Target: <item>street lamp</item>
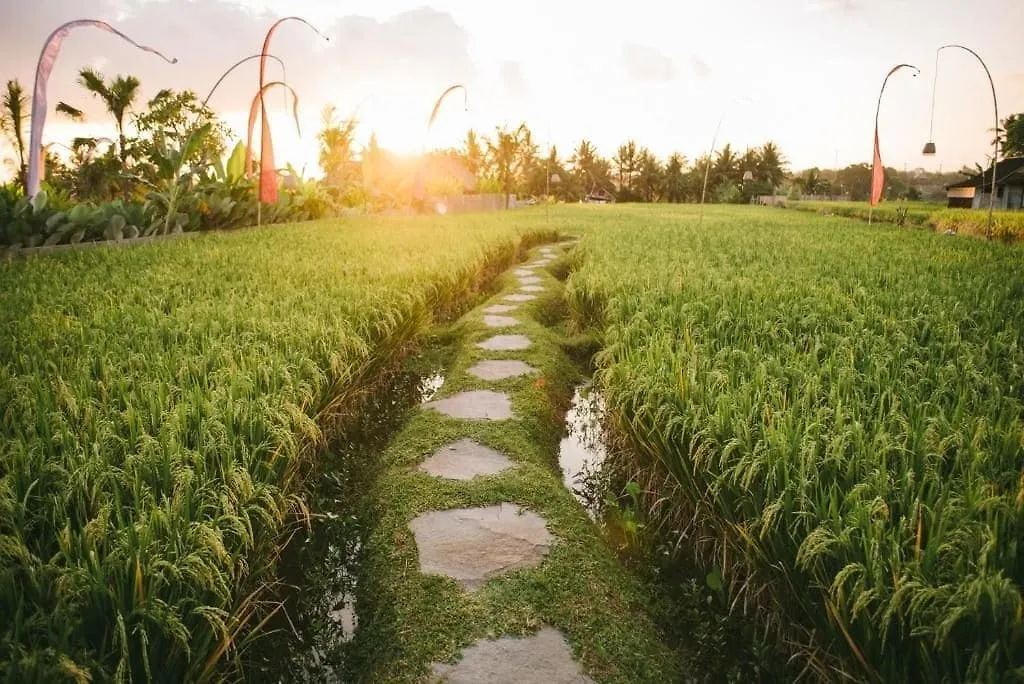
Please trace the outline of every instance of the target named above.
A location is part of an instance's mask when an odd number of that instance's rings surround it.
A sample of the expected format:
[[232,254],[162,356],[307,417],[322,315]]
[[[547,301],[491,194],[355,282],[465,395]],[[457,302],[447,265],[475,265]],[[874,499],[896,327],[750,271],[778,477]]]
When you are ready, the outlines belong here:
[[956,48],[966,51],[975,57],[982,66],[988,78],[992,93],[995,122],[995,137],[993,145],[992,177],[990,191],[988,220],[985,237],[990,240],[992,236],[994,203],[996,192],[996,178],[999,148],[999,124],[998,105],[995,87],[990,71],[984,61],[975,51],[962,45],[956,44],[948,44],[937,49],[936,54],[929,138],[922,151],[923,155],[930,156],[936,153],[933,131],[934,127],[935,95],[937,83],[939,55],[943,49]]
[[904,68],[913,69],[915,78],[920,72],[917,67],[909,64],[898,64],[888,72],[881,87],[877,103],[874,133],[874,147],[872,173],[871,195],[869,199],[869,225],[871,225],[873,217],[873,208],[877,201],[876,194],[876,178],[878,185],[878,189],[882,191],[884,184],[884,168],[882,164],[878,131],[881,101],[889,78],[898,71]]

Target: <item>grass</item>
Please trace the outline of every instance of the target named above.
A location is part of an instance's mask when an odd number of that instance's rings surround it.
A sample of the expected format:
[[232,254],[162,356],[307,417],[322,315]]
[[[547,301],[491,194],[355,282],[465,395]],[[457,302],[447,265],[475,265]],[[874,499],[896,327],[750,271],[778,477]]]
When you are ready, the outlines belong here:
[[792,646],[816,677],[901,681],[988,681],[1024,676],[1021,586],[1024,581],[1024,477],[1021,464],[1024,397],[1019,381],[1024,362],[1024,288],[1020,248],[865,225],[855,221],[754,208],[711,209],[701,230],[690,208],[614,207],[591,213],[566,294],[578,325],[601,333],[598,379],[619,432],[629,442],[633,470],[644,485],[665,542],[723,573],[735,606],[745,606]]
[[[626,574],[584,511],[562,484],[556,458],[563,417],[580,372],[563,350],[561,333],[534,320],[560,301],[558,293],[525,305],[511,314],[523,323],[514,330],[527,335],[535,344],[525,352],[484,352],[473,345],[497,332],[483,328],[480,308],[466,315],[447,335],[454,352],[440,396],[485,387],[510,393],[516,419],[503,422],[458,421],[426,409],[415,414],[384,454],[384,468],[373,490],[374,524],[367,539],[366,581],[359,583],[360,626],[355,647],[362,655],[362,681],[418,681],[429,672],[430,663],[455,660],[462,649],[478,639],[531,633],[544,624],[563,630],[589,675],[601,682],[678,681],[678,657],[664,646],[648,614],[647,597],[638,583]],[[465,594],[453,580],[419,574],[416,546],[408,525],[417,514],[431,510],[493,504],[504,501],[516,503],[542,516],[558,540],[540,567],[518,570],[492,580],[472,594]],[[499,475],[466,482],[440,481],[416,470],[414,466],[445,443],[467,436],[508,455],[518,465]],[[486,384],[467,375],[467,369],[484,358],[520,358],[541,371],[538,375]],[[560,286],[548,274],[544,282],[557,290]],[[549,267],[554,273],[565,267],[557,263]]]
[[410,219],[362,219],[307,224],[126,249],[98,249],[0,265],[0,524],[0,676],[4,681],[210,679],[227,676],[269,612],[264,590],[276,581],[275,563],[286,533],[309,512],[301,490],[319,452],[349,406],[410,349],[423,329],[454,314],[512,260],[520,245],[552,233],[541,214],[524,214]]
[[[949,231],[960,234],[984,237],[988,228],[988,209],[948,209],[945,204],[924,202],[884,202],[871,211],[868,202],[787,201],[785,207],[830,216],[840,216],[867,220],[870,213],[873,221],[923,227],[942,233]],[[1007,241],[1019,239],[1024,233],[1024,212],[1017,210],[996,210],[993,214],[992,238]]]

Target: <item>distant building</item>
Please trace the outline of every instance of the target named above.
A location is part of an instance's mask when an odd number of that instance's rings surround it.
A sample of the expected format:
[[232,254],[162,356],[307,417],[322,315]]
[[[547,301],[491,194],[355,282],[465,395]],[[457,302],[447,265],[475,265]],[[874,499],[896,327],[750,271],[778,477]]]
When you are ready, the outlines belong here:
[[[996,190],[995,209],[1024,210],[1024,156],[1000,161],[996,167]],[[992,180],[992,170],[990,166],[983,174],[971,176],[963,181],[946,186],[947,196],[947,206],[951,208],[988,208],[990,200],[989,196]]]
[[596,203],[601,204],[614,203],[615,200],[614,195],[601,189],[595,189],[587,193],[583,201],[585,203]]

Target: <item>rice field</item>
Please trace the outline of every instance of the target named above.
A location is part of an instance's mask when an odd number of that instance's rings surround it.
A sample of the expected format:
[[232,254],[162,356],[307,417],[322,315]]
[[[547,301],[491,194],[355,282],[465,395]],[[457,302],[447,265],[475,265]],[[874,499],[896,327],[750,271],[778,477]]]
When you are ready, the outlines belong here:
[[548,224],[541,213],[444,218],[338,220],[119,249],[105,248],[0,264],[0,602],[0,681],[187,681],[221,679],[269,612],[262,591],[274,581],[275,564],[287,530],[306,514],[300,487],[348,399],[372,386],[377,373],[398,361],[424,327],[458,309],[491,275],[505,269],[522,243],[542,238]]
[[631,473],[645,486],[651,517],[662,540],[723,573],[734,607],[756,615],[763,628],[786,642],[812,678],[831,681],[1006,681],[1024,676],[1024,422],[1024,253],[1018,247],[793,212],[748,208],[712,208],[700,229],[693,209],[620,206],[586,212],[587,227],[566,292],[577,326],[595,328],[604,336],[597,374],[616,428],[629,447]]

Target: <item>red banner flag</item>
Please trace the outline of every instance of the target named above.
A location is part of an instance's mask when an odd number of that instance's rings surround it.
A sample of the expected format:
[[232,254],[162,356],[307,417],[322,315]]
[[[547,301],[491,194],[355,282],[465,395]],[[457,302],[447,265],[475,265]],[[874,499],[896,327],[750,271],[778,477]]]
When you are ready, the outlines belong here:
[[870,202],[872,207],[878,205],[883,193],[885,178],[884,168],[880,154],[880,148],[878,134],[876,129],[874,140],[874,148]]
[[[272,204],[277,202],[278,197],[276,168],[274,159],[272,138],[268,119],[263,116],[261,128],[261,150],[259,184],[259,200],[265,204]],[[263,86],[255,96],[251,105],[248,129],[246,164],[250,174],[252,169],[252,139],[257,116],[263,105],[265,92],[276,85],[285,88],[292,93],[294,102],[293,113],[298,131],[301,137],[301,130],[298,112],[298,98],[294,90],[284,82],[274,81]]]

